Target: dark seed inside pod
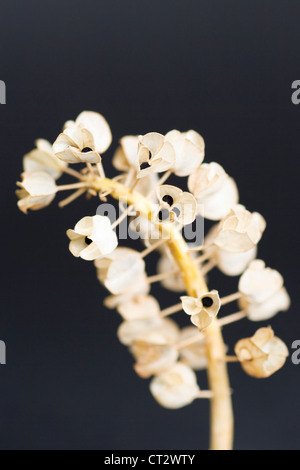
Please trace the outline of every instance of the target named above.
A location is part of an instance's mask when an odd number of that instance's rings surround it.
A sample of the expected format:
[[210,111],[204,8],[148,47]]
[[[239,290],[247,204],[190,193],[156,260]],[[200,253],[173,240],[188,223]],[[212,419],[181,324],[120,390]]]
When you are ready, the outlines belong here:
[[85,243],[88,245],[89,245],[94,242],[89,238],[87,236],[85,239]]
[[145,162],[146,163],[142,163],[140,166],[140,170],[142,170],[146,169],[150,167],[149,163]]
[[202,303],[204,307],[211,307],[213,304],[213,299],[210,297],[206,297],[202,298]]
[[83,148],[81,152],[83,153],[87,153],[92,151],[92,149],[88,147],[84,147],[86,148]]
[[170,214],[169,215],[169,211],[165,209],[162,209],[158,214],[158,218],[160,221],[164,221],[168,219]]
[[149,160],[153,159],[152,158],[152,153],[153,152],[149,151]]
[[169,195],[165,195],[162,199],[162,201],[166,203],[170,206],[172,206],[174,202],[174,199]]

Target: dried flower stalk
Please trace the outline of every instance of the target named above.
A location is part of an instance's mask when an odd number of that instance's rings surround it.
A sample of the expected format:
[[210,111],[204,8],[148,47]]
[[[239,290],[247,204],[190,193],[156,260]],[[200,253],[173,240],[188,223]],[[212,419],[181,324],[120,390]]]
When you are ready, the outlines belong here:
[[[130,349],[136,361],[134,369],[141,378],[154,377],[150,385],[151,394],[161,405],[171,409],[185,406],[199,398],[211,400],[211,450],[232,450],[234,421],[227,363],[239,362],[246,373],[257,378],[268,377],[284,366],[289,350],[270,328],[261,328],[251,338],[241,339],[235,346],[236,356],[228,356],[221,330],[223,326],[247,318],[251,321],[265,320],[289,308],[290,300],[279,273],[265,266],[263,261],[255,260],[258,244],[267,225],[260,213],[252,213],[240,204],[237,186],[218,163],[203,163],[205,148],[204,139],[195,131],[181,132],[174,130],[164,136],[155,132],[140,136],[124,136],[113,158],[114,167],[124,173],[113,179],[106,178],[101,155],[110,145],[112,137],[108,123],[99,113],[82,112],[75,121],[68,121],[53,145],[42,139],[36,141],[36,149],[23,157],[24,172],[17,193],[19,199],[18,206],[24,212],[41,209],[49,205],[60,191],[76,191],[59,203],[62,208],[86,193],[87,197],[97,196],[104,202],[110,195],[124,208],[121,215],[114,223],[106,216],[85,217],[66,233],[70,240],[70,251],[74,256],[94,262],[99,280],[113,294],[103,303],[110,308],[116,308],[124,320],[118,331],[118,339]],[[146,245],[142,252],[120,247],[115,230],[131,214],[133,208],[137,214],[132,225]],[[190,247],[181,233],[182,228],[192,223],[198,215],[218,222],[207,235],[202,246]],[[216,267],[229,276],[241,275],[237,292],[221,297],[217,290],[209,290],[205,280],[206,274]],[[148,293],[153,282],[161,282],[164,287],[175,292],[186,291],[187,296],[179,297],[182,302],[161,311],[158,301]],[[155,249],[162,254],[158,267],[158,274],[148,277],[145,270],[145,260]],[[182,330],[168,317],[183,310],[189,317],[193,325]],[[189,193],[166,183],[171,174],[181,177],[188,176]],[[200,390],[194,370],[207,369],[210,390]],[[221,306],[237,301],[241,310],[218,320],[218,316]],[[55,182],[64,173],[75,178],[78,182],[59,186]],[[68,166],[77,163],[85,163],[86,167],[79,172]]]
[[[211,441],[210,446],[211,450],[231,450],[233,445],[233,429],[234,425],[231,394],[227,366],[225,359],[226,352],[221,330],[216,320],[203,332],[207,339],[208,374],[210,387],[212,392],[211,407]],[[188,295],[194,297],[209,290],[199,268],[190,255],[185,242],[177,231],[176,236],[171,228],[160,225],[160,229],[166,238],[172,253],[183,275]],[[111,196],[118,200],[123,199],[127,200],[130,205],[134,205],[139,211],[143,215],[150,220],[152,213],[151,204],[142,196],[134,192],[120,184],[108,179],[100,180],[95,181],[93,186],[96,191],[111,191]]]

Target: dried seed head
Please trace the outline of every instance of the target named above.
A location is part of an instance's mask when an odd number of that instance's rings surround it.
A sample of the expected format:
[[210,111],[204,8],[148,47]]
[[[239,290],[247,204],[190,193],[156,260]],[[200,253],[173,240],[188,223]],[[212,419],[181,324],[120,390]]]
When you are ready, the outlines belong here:
[[[242,274],[239,285],[240,295],[227,296],[239,302],[240,306],[253,321],[269,319],[279,311],[289,308],[290,301],[279,272],[266,268],[263,261],[255,260],[258,245],[267,224],[260,214],[247,211],[244,206],[238,205],[239,196],[236,184],[218,163],[202,164],[206,147],[203,138],[196,131],[181,132],[174,130],[164,135],[152,132],[142,136],[124,136],[113,158],[113,166],[124,173],[109,183],[104,177],[101,155],[110,146],[112,138],[108,123],[99,113],[84,111],[73,121],[67,121],[53,146],[42,138],[36,142],[37,148],[24,157],[24,172],[18,193],[20,209],[25,212],[42,208],[50,204],[59,189],[79,189],[67,199],[76,197],[86,191],[89,196],[97,194],[96,188],[109,184],[98,191],[101,201],[111,191],[123,204],[128,190],[138,215],[131,222],[131,228],[139,233],[146,246],[159,250],[162,256],[158,264],[158,275],[148,279],[144,259],[153,251],[149,249],[141,253],[129,248],[118,248],[118,239],[107,216],[84,217],[67,234],[70,240],[70,250],[74,256],[95,261],[98,278],[112,294],[104,303],[108,308],[116,308],[124,320],[118,330],[118,337],[123,344],[129,347],[136,360],[135,370],[143,378],[155,376],[150,385],[151,393],[162,406],[173,409],[185,406],[201,395],[193,369],[200,370],[209,367],[207,349],[211,347],[204,334],[199,332],[209,327],[217,316],[221,305],[219,294],[214,290],[204,293],[197,298],[189,296],[181,297],[183,310],[189,315],[194,326],[180,330],[174,321],[163,316],[178,312],[182,306],[177,304],[161,313],[159,303],[150,294],[150,283],[161,280],[162,286],[177,293],[186,290],[185,282],[195,290],[197,286],[189,281],[188,270],[192,262],[180,234],[180,229],[185,225],[192,223],[197,215],[221,222],[211,230],[205,239],[202,259],[197,260],[198,267],[208,259],[224,273],[231,276]],[[282,367],[289,353],[285,344],[275,336],[271,328],[261,328],[253,337],[240,340],[234,349],[244,370],[253,377],[268,377]],[[178,187],[163,184],[172,173],[178,176],[189,176],[188,183],[189,192],[184,192]],[[55,181],[64,171],[79,180],[79,184],[57,187]],[[88,163],[80,173],[68,168],[67,163]],[[173,238],[172,244],[156,244],[167,233]],[[244,316],[243,311],[229,319]],[[157,174],[167,172],[160,180]],[[173,227],[161,222],[174,223]],[[98,163],[97,167],[91,167],[91,163]]]

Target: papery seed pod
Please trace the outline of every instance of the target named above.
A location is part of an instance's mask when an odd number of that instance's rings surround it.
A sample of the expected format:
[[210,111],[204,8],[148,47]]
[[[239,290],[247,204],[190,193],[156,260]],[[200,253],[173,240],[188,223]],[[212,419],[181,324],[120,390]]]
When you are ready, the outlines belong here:
[[166,408],[173,409],[181,408],[190,404],[196,399],[200,391],[200,389],[197,383],[197,378],[193,370],[184,364],[178,362],[166,372],[154,378],[150,385],[150,390],[153,396],[160,405]]
[[167,289],[176,292],[185,292],[185,286],[184,281],[180,272],[174,274],[172,271],[176,270],[177,266],[174,260],[170,257],[165,254],[163,254],[160,259],[157,266],[157,271],[159,275],[166,272],[171,274],[161,281],[162,286]]
[[217,235],[218,231],[218,225],[214,225],[210,230],[206,236],[204,241],[204,245],[208,247],[205,250],[205,254],[210,254],[210,259],[214,261],[219,270],[223,273],[228,276],[237,276],[242,274],[251,262],[256,258],[257,252],[257,247],[256,245],[248,251],[237,253],[223,249],[217,246],[212,244]]
[[147,338],[149,332],[155,333],[160,335],[163,335],[165,344],[174,344],[178,340],[179,334],[179,330],[177,324],[170,319],[163,319],[158,317],[153,317],[140,320],[126,321],[121,324],[118,330],[117,334],[119,339],[121,343],[127,346],[131,345],[135,340],[143,340]]
[[165,139],[171,143],[175,151],[176,156],[174,165],[173,165],[172,169],[176,175],[182,177],[190,175],[194,170],[200,166],[204,158],[205,152],[205,145],[204,140],[200,134],[192,130],[185,132],[181,132],[177,130],[172,130],[166,134]]
[[114,294],[109,296],[104,299],[104,306],[105,306],[110,309],[115,309],[117,308],[124,303],[125,303],[133,299],[134,297],[142,295],[148,295],[150,291],[150,284],[145,283],[143,284],[137,284],[136,286],[132,286],[132,288],[127,292],[120,294],[114,295]]
[[62,174],[64,169],[67,165],[66,163],[56,157],[53,151],[52,145],[47,140],[39,139],[35,141],[36,148],[30,152],[26,154],[23,158],[23,166],[25,172],[31,172],[42,171],[51,175],[55,180],[59,178]]
[[110,146],[112,141],[112,136],[110,127],[105,118],[100,114],[96,112],[88,111],[84,111],[76,118],[75,123],[76,125],[88,130],[93,136],[96,151],[101,154],[105,152]]
[[111,293],[116,295],[126,293],[130,293],[130,291],[135,290],[139,284],[141,285],[146,282],[147,278],[145,270],[145,263],[143,259],[141,259],[139,252],[128,248],[118,248],[107,257],[103,257],[95,261],[95,265],[97,269],[98,280],[105,285],[105,286]]
[[286,346],[279,338],[275,337],[272,328],[260,328],[253,337],[240,340],[235,347],[235,352],[245,372],[249,375],[256,378],[265,378],[269,377],[283,367],[289,354],[288,348]]
[[106,151],[110,145],[112,140],[112,137],[109,125],[105,119],[101,114],[89,111],[85,111],[78,116],[75,122],[69,121],[63,132],[57,138],[53,145],[53,151],[58,158],[69,163],[78,163],[82,162],[93,163],[99,163],[101,160],[100,154]]
[[244,206],[238,205],[230,211],[228,215],[220,222],[214,244],[223,249],[235,253],[247,252],[259,243],[266,226],[266,223],[263,217],[258,213],[251,213],[244,208]]
[[139,136],[128,136],[124,136],[124,137],[120,139],[120,144],[115,153],[112,162],[114,167],[118,170],[127,172],[132,168],[136,170],[138,162],[138,150]]
[[233,253],[222,249],[218,249],[215,253],[215,258],[217,261],[217,265],[220,270],[225,274],[229,276],[235,276],[239,275],[244,272],[247,267],[252,260],[254,260],[257,254],[257,246],[255,246],[249,250],[245,252],[239,253]]
[[30,196],[28,192],[22,189],[20,190],[16,190],[16,194],[19,200],[17,204],[19,208],[23,213],[27,214],[28,210],[40,210],[50,205],[53,201],[55,197],[55,194],[47,196]]
[[26,172],[22,174],[22,181],[19,185],[31,196],[46,196],[55,194],[58,190],[53,177],[47,173],[42,171],[36,171],[34,172],[30,172],[26,173]]
[[279,312],[288,310],[290,306],[290,299],[286,290],[283,286],[284,282],[283,278],[278,271],[266,267],[262,260],[254,260],[249,266],[242,276],[239,283],[239,290],[242,295],[239,304],[242,310],[246,311],[250,320],[255,321],[262,321],[270,319]]
[[141,340],[135,340],[131,347],[131,351],[136,360],[134,367],[135,370],[138,375],[143,378],[149,378],[154,375],[161,374],[171,368],[176,362],[178,358],[178,351],[175,346],[169,345],[151,343]]
[[190,326],[182,329],[180,333],[179,343],[183,343],[189,339],[194,338],[198,335],[199,336],[199,340],[180,349],[180,354],[181,362],[195,370],[203,370],[207,368],[208,361],[205,340],[205,336],[199,332],[199,329],[195,326]]
[[55,183],[54,178],[50,174],[43,171],[36,171],[32,172],[26,172],[22,174],[22,182],[18,185],[22,188],[16,191],[17,196],[19,199],[18,206],[21,211],[25,213],[30,209],[33,210],[39,210],[49,205],[55,197],[58,188]]
[[176,156],[173,146],[166,140],[164,136],[158,133],[153,132],[139,137],[138,154],[138,165],[137,169],[138,173],[138,178],[141,178],[150,173],[160,173],[169,170],[174,164]]
[[[159,206],[158,217],[159,221],[169,222],[178,221],[181,225],[186,225],[190,224],[195,220],[197,203],[193,195],[187,192],[184,192],[178,188],[174,186],[166,185],[162,185],[157,188],[157,196],[159,200],[160,208]],[[168,216],[165,220],[159,215],[162,214],[162,209],[168,210]]]
[[87,163],[99,163],[101,159],[100,155],[96,151],[93,136],[89,131],[78,126],[71,127],[73,128],[68,128],[62,133],[57,138],[53,145],[53,149],[56,156],[63,161],[72,164],[84,162]]
[[92,261],[104,255],[108,255],[114,251],[118,245],[118,240],[116,234],[112,229],[110,219],[105,216],[96,215],[92,217],[85,217],[78,222],[73,230],[68,230],[67,235],[70,240],[69,248],[72,254],[76,257],[81,257],[82,259]]
[[230,209],[238,204],[239,198],[239,193],[235,181],[229,177],[222,167],[218,163],[212,162],[213,163],[203,164],[198,168],[194,172],[189,178],[188,183],[189,190],[195,197],[198,203],[198,213],[204,217],[211,220],[219,220],[223,218],[229,213]]
[[214,290],[210,292],[202,294],[200,297],[196,298],[185,296],[181,297],[182,305],[183,309],[187,314],[191,316],[191,322],[201,331],[207,328],[211,324],[213,320],[217,315],[220,309],[221,303],[220,298],[218,292]]
[[121,303],[118,307],[118,311],[124,320],[128,321],[137,320],[155,317],[159,317],[160,311],[160,307],[158,302],[153,296],[147,295],[137,295]]

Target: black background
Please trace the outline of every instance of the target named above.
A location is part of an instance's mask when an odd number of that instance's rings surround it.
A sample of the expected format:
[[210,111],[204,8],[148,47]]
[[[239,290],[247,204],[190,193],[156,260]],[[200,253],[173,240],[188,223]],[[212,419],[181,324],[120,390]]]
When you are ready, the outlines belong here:
[[[298,211],[300,108],[291,103],[291,83],[299,78],[300,36],[300,5],[298,0],[218,0],[165,0],[33,1],[1,0],[0,39],[0,78],[7,84],[7,104],[0,107],[1,149],[1,304],[0,337],[7,345],[7,365],[0,368],[0,448],[6,449],[204,449],[208,447],[208,403],[199,401],[182,410],[168,411],[159,407],[149,394],[147,383],[136,376],[132,369],[132,359],[124,347],[119,344],[115,333],[120,320],[116,313],[105,310],[101,305],[105,292],[97,282],[92,264],[77,260],[69,254],[65,231],[86,215],[95,213],[97,202],[80,200],[62,211],[53,204],[49,209],[25,216],[17,210],[13,186],[21,173],[21,156],[31,149],[36,138],[41,136],[54,142],[65,120],[74,118],[84,109],[99,111],[106,117],[112,128],[114,143],[103,159],[109,175],[113,175],[109,162],[121,135],[194,128],[204,136],[207,150],[206,161],[218,161],[238,182],[242,202],[251,210],[257,210],[267,218],[268,226],[259,248],[259,256],[283,273],[293,301],[292,309],[271,321],[275,331],[290,346],[295,339],[299,339],[298,228]],[[300,436],[299,407],[300,366],[292,365],[290,358],[285,369],[266,381],[258,381],[243,374],[238,364],[230,367],[236,419],[236,449],[298,449]],[[226,342],[232,347],[236,340],[253,333],[258,325],[245,321],[224,330]],[[227,280],[217,272],[212,274],[210,285],[225,295],[235,290],[237,279]],[[163,308],[177,301],[176,297],[156,286],[154,290]],[[200,374],[201,387],[206,388],[205,374]]]

